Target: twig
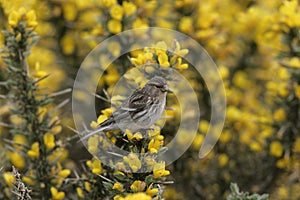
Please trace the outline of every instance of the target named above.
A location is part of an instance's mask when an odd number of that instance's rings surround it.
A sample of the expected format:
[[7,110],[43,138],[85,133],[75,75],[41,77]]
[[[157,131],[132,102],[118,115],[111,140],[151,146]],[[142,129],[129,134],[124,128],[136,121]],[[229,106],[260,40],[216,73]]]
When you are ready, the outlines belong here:
[[72,91],[72,89],[71,88],[67,88],[67,89],[57,92],[50,94],[49,97],[54,97],[68,93]]

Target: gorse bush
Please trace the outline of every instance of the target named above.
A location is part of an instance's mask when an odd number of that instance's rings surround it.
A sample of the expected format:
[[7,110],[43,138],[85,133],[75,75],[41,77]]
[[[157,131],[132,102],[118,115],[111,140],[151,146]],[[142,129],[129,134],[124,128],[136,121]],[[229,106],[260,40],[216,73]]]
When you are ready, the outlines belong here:
[[[46,1],[32,0],[25,2],[0,0],[0,18],[2,33],[0,37],[1,52],[0,67],[0,119],[0,150],[0,199],[201,199],[267,199],[267,193],[270,199],[296,199],[300,197],[299,188],[300,139],[299,135],[300,63],[300,6],[297,0],[236,1],[232,0],[218,1],[214,0],[154,1],[135,0],[131,1],[102,0],[98,1]],[[92,72],[87,78],[97,86],[96,103],[97,120],[84,125],[91,130],[110,116],[129,92],[118,81],[123,77],[131,92],[144,86],[154,73],[158,72],[170,82],[176,82],[176,77],[166,75],[172,70],[178,72],[186,78],[197,95],[201,117],[196,135],[190,148],[177,160],[169,166],[157,158],[167,150],[166,146],[174,137],[182,115],[193,113],[189,110],[182,110],[174,93],[167,96],[167,107],[163,115],[165,119],[159,120],[151,130],[136,132],[129,131],[111,131],[95,135],[82,142],[78,143],[80,133],[75,130],[69,104],[71,89],[78,70],[84,58],[99,43],[127,29],[161,27],[182,32],[194,39],[206,49],[217,65],[224,84],[227,99],[226,106],[226,118],[221,136],[211,152],[204,159],[199,159],[198,152],[210,127],[212,101],[205,81],[183,57],[189,54],[188,44],[170,36],[153,32],[151,36],[159,41],[144,48],[133,42],[144,36],[134,32],[131,38],[132,45],[136,50],[121,56],[112,63],[107,64],[108,58],[115,57],[122,52],[124,41],[111,42],[105,54],[96,59],[104,74],[100,80]],[[115,164],[109,157],[101,157],[101,149],[106,143],[113,144],[130,153],[126,156],[115,155],[120,158]],[[179,88],[170,88],[186,102],[190,101],[189,94]],[[87,94],[74,92],[73,99],[86,104]],[[244,193],[236,186],[230,186],[230,182],[236,182]],[[84,151],[83,142],[90,153]],[[106,166],[107,161],[115,167]],[[104,71],[105,64],[110,66]],[[188,136],[190,130],[184,130]]]

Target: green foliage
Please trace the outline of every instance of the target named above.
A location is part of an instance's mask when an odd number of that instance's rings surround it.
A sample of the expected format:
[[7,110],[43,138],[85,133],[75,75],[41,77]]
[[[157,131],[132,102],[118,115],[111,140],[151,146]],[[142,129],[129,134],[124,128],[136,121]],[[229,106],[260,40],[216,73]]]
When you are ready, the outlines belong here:
[[235,183],[231,183],[230,188],[231,192],[229,196],[228,195],[227,200],[268,200],[269,196],[268,194],[264,194],[260,195],[255,193],[253,194],[248,193],[250,192],[244,192],[240,191],[240,190],[237,184]]

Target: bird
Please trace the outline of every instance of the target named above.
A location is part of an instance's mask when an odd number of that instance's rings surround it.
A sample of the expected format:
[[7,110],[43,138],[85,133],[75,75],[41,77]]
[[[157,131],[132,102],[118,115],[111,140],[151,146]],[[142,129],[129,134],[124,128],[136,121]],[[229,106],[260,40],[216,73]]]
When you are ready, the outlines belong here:
[[160,76],[155,76],[149,80],[144,87],[136,90],[123,102],[121,106],[116,109],[108,119],[99,124],[95,130],[82,137],[81,140],[82,141],[100,132],[104,131],[121,130],[125,132],[126,128],[134,132],[141,130],[146,130],[153,125],[160,117],[165,108],[166,104],[166,97],[168,92],[172,92],[168,87],[166,79]]

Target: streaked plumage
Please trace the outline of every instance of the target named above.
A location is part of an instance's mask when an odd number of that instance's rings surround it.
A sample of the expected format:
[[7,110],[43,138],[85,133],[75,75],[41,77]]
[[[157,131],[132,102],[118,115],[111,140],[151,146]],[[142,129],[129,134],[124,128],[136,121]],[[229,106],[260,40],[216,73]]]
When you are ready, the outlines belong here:
[[91,132],[84,136],[81,140],[88,138],[102,131],[119,130],[124,130],[128,129],[134,132],[142,129],[146,129],[153,125],[160,117],[165,107],[166,101],[166,95],[169,90],[165,79],[159,76],[155,76],[142,88],[137,90],[128,98],[124,102],[109,118],[100,124],[96,130]]

